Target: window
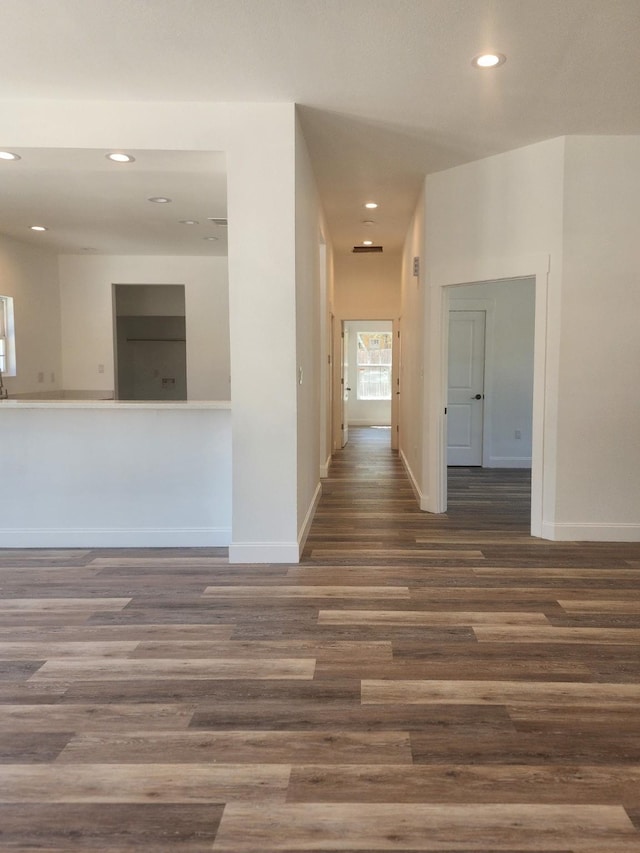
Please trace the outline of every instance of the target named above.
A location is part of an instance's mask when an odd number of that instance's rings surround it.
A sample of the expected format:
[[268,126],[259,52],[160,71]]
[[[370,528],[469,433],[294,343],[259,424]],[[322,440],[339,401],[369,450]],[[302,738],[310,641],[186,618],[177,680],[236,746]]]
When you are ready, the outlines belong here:
[[14,376],[16,375],[13,301],[12,297],[0,296],[0,370],[4,376]]
[[390,400],[392,396],[391,391],[392,332],[357,332],[357,368],[358,372],[357,395],[357,400]]

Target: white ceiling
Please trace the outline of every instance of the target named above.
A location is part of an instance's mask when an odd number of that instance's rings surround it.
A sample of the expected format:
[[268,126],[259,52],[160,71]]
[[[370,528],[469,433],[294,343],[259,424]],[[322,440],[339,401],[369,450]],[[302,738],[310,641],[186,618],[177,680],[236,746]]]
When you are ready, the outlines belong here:
[[[390,250],[399,248],[424,174],[563,134],[640,133],[640,0],[3,0],[0,9],[0,99],[42,98],[170,101],[297,101],[335,245],[342,250],[370,236]],[[106,195],[100,169],[87,168],[77,208],[87,230],[82,242],[92,246],[90,224],[97,210],[88,199]],[[507,63],[491,72],[472,69],[470,58],[486,49],[506,53]],[[20,161],[0,171],[0,229],[11,223],[21,189],[13,185],[11,206],[4,204],[6,169]],[[126,210],[116,208],[124,238],[141,211],[132,201]],[[372,197],[380,203],[375,226],[365,228],[362,203]],[[182,211],[174,219],[202,217],[202,213]],[[61,198],[50,175],[50,192]],[[179,164],[169,172],[178,182]],[[67,215],[71,217],[73,204],[67,199]],[[89,191],[96,180],[96,196]]]
[[[226,218],[226,158],[221,152],[127,151],[136,158],[133,163],[119,164],[106,159],[106,151],[91,149],[10,149],[22,158],[14,162],[0,161],[0,233],[65,253],[195,255],[227,255],[227,229],[217,226],[207,218]],[[149,197],[167,196],[172,202],[162,204],[148,202]],[[30,230],[31,225],[44,225],[48,231],[35,233]],[[181,224],[180,220],[196,221],[196,225]]]

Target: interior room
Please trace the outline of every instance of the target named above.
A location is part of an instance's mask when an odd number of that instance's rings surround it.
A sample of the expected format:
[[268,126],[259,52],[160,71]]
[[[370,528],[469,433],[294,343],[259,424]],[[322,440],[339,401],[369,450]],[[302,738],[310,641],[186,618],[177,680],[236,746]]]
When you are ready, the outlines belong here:
[[[112,289],[129,284],[131,300],[139,287],[151,285],[162,286],[182,288],[185,306],[177,309],[186,317],[190,400],[229,400],[228,303],[225,159],[215,152],[160,151],[130,152],[131,162],[110,161],[102,149],[35,149],[25,150],[15,170],[3,173],[3,201],[0,207],[4,291],[14,302],[17,371],[5,372],[5,385],[11,399],[114,398],[117,330]],[[177,198],[163,203],[149,201],[158,195],[158,187]],[[128,307],[131,312],[149,314],[153,310],[139,303]],[[36,231],[30,223],[47,221],[47,225]]]

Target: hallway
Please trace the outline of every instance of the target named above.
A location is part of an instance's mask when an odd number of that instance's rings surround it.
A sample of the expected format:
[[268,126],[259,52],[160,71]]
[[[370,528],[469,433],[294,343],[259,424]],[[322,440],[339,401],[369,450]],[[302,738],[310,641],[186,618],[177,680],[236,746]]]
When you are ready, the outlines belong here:
[[419,512],[387,430],[354,430],[346,448],[335,456],[301,565],[230,566],[222,550],[0,551],[0,850],[23,851],[222,853],[421,851],[568,853],[640,852],[640,545],[553,543],[529,537],[527,472],[451,471],[449,514],[442,517]]
[[[438,560],[442,549],[459,551],[461,541],[480,542],[510,550],[515,542],[536,546],[544,542],[529,535],[530,507],[530,471],[471,468],[449,468],[449,509],[445,515],[433,515],[420,511],[398,454],[391,451],[388,428],[351,428],[346,447],[334,456],[329,478],[323,481],[323,494],[304,553],[314,559],[331,547],[332,553],[340,542],[349,543],[347,559],[369,560],[376,557],[375,551],[383,548],[385,561],[393,557],[421,558],[429,561],[430,553],[436,547]],[[491,552],[493,558],[497,558],[501,550],[494,547]]]

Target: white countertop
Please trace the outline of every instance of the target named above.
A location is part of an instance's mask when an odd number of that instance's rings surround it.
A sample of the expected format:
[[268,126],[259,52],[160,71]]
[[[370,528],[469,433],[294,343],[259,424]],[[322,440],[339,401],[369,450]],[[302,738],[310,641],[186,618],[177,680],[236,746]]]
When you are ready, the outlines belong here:
[[231,401],[143,401],[109,400],[35,399],[9,399],[0,401],[0,412],[4,409],[105,409],[113,410],[126,409],[146,410],[231,410]]

